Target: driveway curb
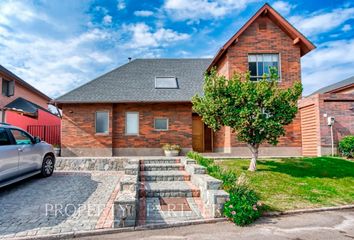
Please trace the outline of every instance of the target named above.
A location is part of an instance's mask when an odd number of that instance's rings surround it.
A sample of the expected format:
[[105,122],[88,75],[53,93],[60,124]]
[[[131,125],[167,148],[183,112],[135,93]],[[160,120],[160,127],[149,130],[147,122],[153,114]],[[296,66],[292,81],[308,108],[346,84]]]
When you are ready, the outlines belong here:
[[285,215],[289,215],[305,213],[319,212],[326,211],[344,210],[347,209],[354,209],[354,204],[350,204],[352,205],[346,205],[330,207],[316,208],[305,209],[293,210],[279,212],[273,211],[275,212],[264,212],[262,215],[262,216],[267,217],[273,217]]
[[214,219],[208,219],[196,220],[186,221],[178,223],[173,223],[153,224],[141,226],[133,227],[118,228],[104,229],[86,231],[70,232],[57,234],[45,235],[40,236],[11,238],[11,240],[48,240],[67,239],[72,238],[92,236],[96,236],[108,234],[112,234],[126,232],[149,230],[177,227],[193,225],[202,224],[214,223],[226,221],[228,220],[225,218],[218,218]]
[[[193,225],[223,222],[228,220],[225,218],[216,218],[214,219],[209,219],[195,220],[176,223],[172,223],[154,224],[147,225],[134,227],[104,229],[85,231],[72,232],[56,234],[37,236],[30,237],[26,237],[10,238],[13,240],[52,240],[73,238],[82,237],[92,236],[96,236],[108,234],[113,234],[117,233],[138,231],[159,229],[177,227]],[[306,209],[292,210],[280,212],[266,212],[261,215],[264,217],[274,217],[286,215],[292,215],[304,213],[320,212],[327,211],[343,210],[350,209],[354,209],[354,204],[350,205],[347,205],[331,207],[318,208]]]

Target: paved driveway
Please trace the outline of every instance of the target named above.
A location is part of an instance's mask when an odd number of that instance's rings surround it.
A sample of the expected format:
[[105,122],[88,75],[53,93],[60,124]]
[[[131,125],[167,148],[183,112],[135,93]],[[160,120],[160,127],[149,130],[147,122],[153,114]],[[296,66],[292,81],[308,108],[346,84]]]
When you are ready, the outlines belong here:
[[9,237],[34,236],[96,229],[105,228],[110,228],[112,225],[112,216],[110,213],[113,201],[118,191],[118,186],[119,180],[123,172],[55,172],[50,178],[44,178],[34,177],[4,188],[0,190],[0,239]]

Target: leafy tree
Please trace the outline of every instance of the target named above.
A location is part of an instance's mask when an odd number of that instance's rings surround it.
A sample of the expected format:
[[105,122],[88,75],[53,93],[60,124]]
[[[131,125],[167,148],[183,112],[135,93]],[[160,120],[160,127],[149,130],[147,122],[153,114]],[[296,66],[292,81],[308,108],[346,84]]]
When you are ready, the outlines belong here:
[[215,131],[219,130],[223,126],[229,126],[236,134],[237,140],[246,143],[252,154],[252,159],[250,163],[249,170],[256,171],[256,163],[258,156],[258,150],[260,145],[267,142],[272,145],[276,145],[280,136],[285,135],[285,131],[284,126],[290,124],[298,111],[297,103],[302,91],[302,86],[300,82],[296,82],[291,88],[283,89],[278,87],[278,78],[276,69],[270,69],[270,76],[263,76],[262,80],[256,82],[250,81],[250,77],[249,73],[242,74],[237,72],[229,79],[220,75],[213,69],[210,73],[205,75],[204,92],[204,96],[195,95],[192,100],[193,106],[193,110],[201,116],[204,123]]

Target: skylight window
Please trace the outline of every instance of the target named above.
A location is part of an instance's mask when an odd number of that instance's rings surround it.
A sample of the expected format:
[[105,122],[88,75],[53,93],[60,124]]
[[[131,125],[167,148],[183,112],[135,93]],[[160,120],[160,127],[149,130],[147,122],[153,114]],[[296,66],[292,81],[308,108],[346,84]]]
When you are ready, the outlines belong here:
[[155,88],[158,89],[177,89],[178,87],[178,83],[176,77],[155,77]]

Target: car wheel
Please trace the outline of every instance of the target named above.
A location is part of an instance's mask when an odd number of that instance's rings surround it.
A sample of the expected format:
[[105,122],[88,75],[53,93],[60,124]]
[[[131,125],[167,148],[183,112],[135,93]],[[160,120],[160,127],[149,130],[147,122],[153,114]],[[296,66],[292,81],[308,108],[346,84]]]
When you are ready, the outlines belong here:
[[46,155],[44,158],[42,165],[41,173],[43,177],[48,177],[52,175],[54,171],[54,166],[55,162],[54,157],[50,155]]

